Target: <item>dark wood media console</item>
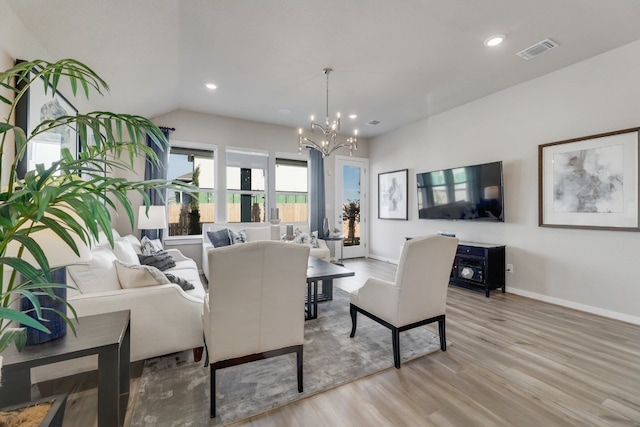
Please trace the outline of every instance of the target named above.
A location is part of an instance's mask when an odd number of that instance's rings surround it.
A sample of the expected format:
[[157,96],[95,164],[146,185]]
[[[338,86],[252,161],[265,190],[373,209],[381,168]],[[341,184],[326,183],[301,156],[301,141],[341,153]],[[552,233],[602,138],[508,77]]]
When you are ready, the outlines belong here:
[[506,290],[505,271],[505,246],[479,243],[460,242],[457,249],[451,274],[450,283],[456,285],[471,289],[479,290],[484,289],[487,299],[490,295],[490,290],[501,288],[503,294]]

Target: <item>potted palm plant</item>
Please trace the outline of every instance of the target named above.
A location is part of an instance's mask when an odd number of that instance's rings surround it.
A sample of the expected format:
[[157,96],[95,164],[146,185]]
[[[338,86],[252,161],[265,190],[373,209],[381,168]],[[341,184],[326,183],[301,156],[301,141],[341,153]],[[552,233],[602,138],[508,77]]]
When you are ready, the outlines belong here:
[[[78,254],[80,244],[90,246],[102,230],[113,245],[110,211],[116,209],[117,202],[119,213],[127,216],[133,227],[134,211],[129,195],[132,191],[141,194],[145,205],[149,205],[149,198],[144,191],[149,188],[178,188],[189,192],[189,186],[159,180],[131,181],[113,175],[119,170],[133,170],[135,158],[146,156],[152,163],[158,159],[146,141],[164,148],[168,143],[162,131],[151,121],[141,116],[98,111],[75,115],[65,115],[43,121],[29,134],[14,124],[16,108],[28,89],[35,85],[44,85],[44,91],[55,91],[64,82],[74,96],[108,93],[108,84],[84,63],[71,59],[64,59],[56,62],[40,60],[19,63],[0,74],[0,112],[7,111],[6,117],[0,119],[0,366],[2,351],[14,343],[20,351],[26,342],[25,325],[45,332],[49,331],[41,313],[51,309],[40,305],[37,296],[43,294],[59,300],[53,290],[67,285],[52,282],[50,265],[46,255],[34,239],[34,234],[47,229],[53,232],[62,243]],[[49,166],[39,165],[19,179],[17,172],[18,166],[33,139],[44,133],[73,126],[79,138],[79,149],[76,157],[66,148],[61,149],[60,158]],[[32,303],[32,317],[20,309],[17,300],[26,298]],[[74,309],[64,301],[71,314],[59,313],[74,332],[72,318],[76,316]],[[15,156],[8,158],[11,154],[10,145],[15,144]],[[36,261],[27,262],[25,257]]]

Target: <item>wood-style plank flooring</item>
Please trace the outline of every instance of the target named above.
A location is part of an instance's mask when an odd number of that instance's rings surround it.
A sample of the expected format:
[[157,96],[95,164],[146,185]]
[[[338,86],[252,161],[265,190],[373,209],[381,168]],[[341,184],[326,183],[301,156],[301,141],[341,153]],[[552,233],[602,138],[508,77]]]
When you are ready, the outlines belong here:
[[[233,425],[257,427],[294,426],[618,426],[640,426],[640,327],[494,290],[488,300],[483,293],[450,286],[447,316],[447,337],[451,344],[446,352],[437,352],[404,364],[400,370],[392,368]],[[64,425],[68,427],[95,425],[97,396],[94,373],[68,378],[49,386],[56,392],[62,387],[74,390],[68,405]],[[356,277],[336,280],[336,285],[347,290],[360,286],[370,276],[392,279],[395,273],[395,265],[371,260],[346,260],[345,266],[356,271]],[[132,369],[131,397],[126,425],[130,425],[131,411],[134,405],[141,367],[139,362]],[[196,420],[193,425],[207,425],[207,420]],[[389,358],[393,357],[389,339]]]

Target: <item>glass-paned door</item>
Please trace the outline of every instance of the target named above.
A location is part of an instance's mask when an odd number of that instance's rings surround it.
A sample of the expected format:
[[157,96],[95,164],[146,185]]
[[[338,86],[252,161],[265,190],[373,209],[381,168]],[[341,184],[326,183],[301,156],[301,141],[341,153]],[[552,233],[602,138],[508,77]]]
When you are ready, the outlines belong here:
[[367,238],[368,192],[368,159],[336,156],[336,223],[343,233],[344,237],[343,258],[365,257],[366,253]]

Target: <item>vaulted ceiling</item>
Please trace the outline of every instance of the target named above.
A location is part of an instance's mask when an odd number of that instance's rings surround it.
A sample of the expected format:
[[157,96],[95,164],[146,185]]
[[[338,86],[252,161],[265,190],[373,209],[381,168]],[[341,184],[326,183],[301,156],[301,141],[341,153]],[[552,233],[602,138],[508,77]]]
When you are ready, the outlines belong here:
[[[622,45],[640,39],[640,2],[636,0],[397,0],[41,0],[5,0],[7,4],[48,53],[51,60],[70,56],[93,67],[111,86],[111,96],[93,101],[96,108],[153,116],[182,109],[295,127],[306,126],[312,113],[319,119],[325,114],[325,66],[335,69],[330,78],[330,113],[357,114],[356,120],[343,120],[344,132],[357,128],[363,136],[375,136],[415,121],[535,78]],[[515,54],[549,37],[560,45],[526,62]],[[497,32],[508,35],[506,41],[493,49],[483,45],[484,40]],[[213,91],[204,88],[208,81],[219,86]],[[375,126],[366,124],[374,119],[381,122]]]

